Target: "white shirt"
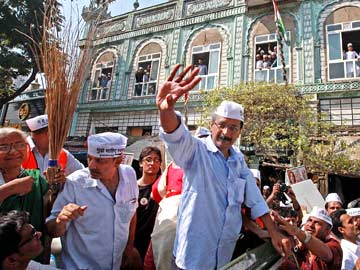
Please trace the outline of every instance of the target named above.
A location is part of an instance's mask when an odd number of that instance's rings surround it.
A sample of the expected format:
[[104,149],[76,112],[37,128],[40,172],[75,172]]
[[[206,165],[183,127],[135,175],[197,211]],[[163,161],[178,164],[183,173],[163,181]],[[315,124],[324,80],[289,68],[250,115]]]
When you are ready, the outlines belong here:
[[119,165],[119,173],[120,181],[115,194],[115,200],[102,182],[91,178],[88,168],[76,171],[68,177],[63,190],[58,196],[55,202],[50,216],[47,221],[55,219],[66,204],[70,203],[74,203],[81,206],[86,205],[88,207],[83,215],[74,220],[70,221],[67,226],[65,235],[61,237],[62,247],[61,257],[65,269],[69,270],[74,269],[103,270],[120,269],[122,254],[127,243],[128,239],[129,227],[131,219],[136,211],[138,198],[138,190],[135,171],[130,166],[124,165]]
[[348,51],[344,54],[346,54],[346,60],[355,59],[359,57],[359,56],[356,51]]
[[[44,172],[48,167],[49,156],[48,153],[44,156],[43,157],[37,149],[35,144],[29,135],[26,139],[29,145],[32,152],[33,152],[37,162],[38,168],[40,169],[42,176],[44,176]],[[67,176],[76,171],[84,168],[84,165],[79,161],[68,151],[64,149],[67,155],[67,162],[65,172],[65,176]]]
[[263,61],[261,60],[257,60],[256,63],[256,69],[262,69],[263,65]]
[[31,260],[28,265],[26,269],[27,270],[60,270],[54,266],[50,265],[44,265],[39,263],[35,261],[33,261]]
[[360,258],[360,246],[353,243],[347,240],[343,239],[341,241],[341,247],[343,252],[343,256],[341,269],[344,270],[353,270],[355,266],[356,262],[356,260]]

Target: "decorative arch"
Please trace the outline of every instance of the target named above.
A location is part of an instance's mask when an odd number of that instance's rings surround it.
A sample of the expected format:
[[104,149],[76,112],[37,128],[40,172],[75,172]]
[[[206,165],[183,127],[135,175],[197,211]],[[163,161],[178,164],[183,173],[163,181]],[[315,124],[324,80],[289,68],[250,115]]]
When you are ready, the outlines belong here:
[[[247,66],[249,67],[246,80],[253,78],[255,69],[254,64],[255,54],[254,49],[256,36],[271,34],[276,33],[276,27],[273,14],[265,14],[257,17],[252,20],[249,24],[247,32],[246,43],[246,47],[243,54],[249,57],[249,62]],[[290,65],[289,69],[290,71],[290,75],[288,79],[293,80],[296,76],[297,58],[293,56],[296,54],[295,49],[296,45],[300,43],[300,37],[299,33],[300,25],[299,19],[292,13],[288,12],[283,12],[282,18],[286,27],[286,30],[291,32],[290,49]]]
[[[248,52],[249,54],[249,43],[251,39],[251,36],[253,32],[255,25],[265,17],[269,17],[267,16],[273,17],[273,15],[267,14],[263,14],[253,19],[250,23],[248,27],[246,39],[246,44],[247,48],[246,49]],[[282,15],[283,19],[287,17],[291,17],[294,23],[294,31],[297,33],[301,32],[300,31],[300,19],[294,13],[284,11],[286,12],[282,12],[283,16]],[[301,39],[301,37],[300,35],[296,35],[296,39],[297,43],[299,43]],[[274,19],[272,17],[272,24],[275,25]],[[287,27],[286,22],[285,25]]]
[[360,8],[360,1],[345,2],[345,3],[341,0],[336,0],[334,1],[325,3],[323,7],[320,10],[316,19],[318,26],[320,39],[323,35],[323,29],[324,23],[327,17],[332,13],[341,8],[346,7],[351,7]]
[[131,61],[129,61],[128,71],[131,72],[133,71],[133,67],[136,61],[136,58],[141,50],[147,45],[153,42],[156,43],[158,43],[162,49],[162,53],[165,57],[167,50],[166,40],[163,37],[159,36],[155,36],[150,39],[143,40],[139,41],[137,45],[134,48],[134,49],[131,54],[132,56]]
[[[132,54],[132,58],[129,64],[128,71],[129,69],[130,77],[129,90],[127,94],[129,98],[135,97],[154,96],[156,93],[158,88],[159,82],[165,80],[165,74],[164,69],[167,52],[167,47],[166,42],[163,37],[156,36],[150,39],[140,41],[135,47]],[[145,73],[141,76],[140,66]],[[154,50],[157,46],[158,50]],[[148,52],[144,52],[145,49]],[[145,60],[142,58],[146,58]]]
[[93,58],[92,59],[91,66],[92,68],[94,64],[97,63],[97,62],[102,55],[108,52],[112,52],[114,55],[117,63],[118,57],[119,59],[120,54],[119,50],[115,47],[113,46],[109,46],[111,47],[105,47],[100,49],[95,53]]
[[[228,60],[232,54],[231,40],[231,36],[228,30],[223,25],[215,24],[207,24],[199,27],[191,31],[190,34],[186,37],[186,41],[183,46],[181,61],[184,65],[192,63],[192,47],[198,45],[196,42],[199,35],[205,35],[206,32],[214,31],[218,31],[218,36],[216,39],[217,43],[221,43],[220,49],[219,64],[219,68],[217,78],[217,82],[214,87],[227,84],[227,77],[226,75],[229,67]],[[209,44],[206,40],[203,45]]]
[[189,51],[190,47],[190,46],[195,37],[202,32],[211,29],[218,29],[220,33],[223,38],[223,42],[229,44],[231,44],[230,39],[231,36],[229,32],[223,25],[215,24],[207,24],[199,27],[193,30],[188,36],[182,50],[184,52],[181,59],[182,59],[182,64],[186,64],[186,59],[187,61],[190,53]]
[[[354,1],[345,3],[339,0],[336,0],[325,4],[320,10],[317,17],[317,23],[318,31],[315,31],[319,34],[318,38],[320,42],[320,51],[321,73],[321,77],[322,81],[328,81],[328,65],[327,52],[328,48],[326,38],[326,28],[327,22],[331,16],[337,13],[342,9],[349,8],[355,8],[360,10],[360,1]],[[342,20],[336,19],[334,17],[334,21],[330,24],[335,23],[347,22],[352,19],[350,18]],[[360,17],[356,17],[359,21]]]

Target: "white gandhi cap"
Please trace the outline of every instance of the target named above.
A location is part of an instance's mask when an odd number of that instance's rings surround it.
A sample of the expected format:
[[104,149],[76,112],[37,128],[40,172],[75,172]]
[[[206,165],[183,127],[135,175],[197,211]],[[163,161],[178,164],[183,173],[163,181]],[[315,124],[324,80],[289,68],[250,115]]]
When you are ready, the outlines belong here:
[[333,202],[339,202],[341,205],[342,203],[341,199],[337,193],[329,193],[326,198],[325,201],[326,203]]
[[219,116],[221,116],[227,118],[239,120],[243,122],[244,120],[244,110],[242,106],[242,105],[239,104],[231,101],[223,101],[217,108],[215,112],[214,113]]
[[87,142],[88,140],[88,154],[95,157],[102,158],[112,158],[121,156],[122,152],[125,148],[127,143],[127,137],[122,135],[122,134],[110,132],[104,132],[106,133],[101,133],[89,136]]
[[353,217],[360,216],[360,208],[349,208],[351,209],[346,209],[347,214]]
[[332,220],[326,210],[322,208],[315,206],[314,207],[309,215],[309,217],[314,217],[319,219],[322,220],[327,223],[332,227]]
[[35,131],[43,128],[48,127],[48,117],[45,113],[45,115],[36,116],[36,117],[26,120],[26,123],[30,130],[31,131]]

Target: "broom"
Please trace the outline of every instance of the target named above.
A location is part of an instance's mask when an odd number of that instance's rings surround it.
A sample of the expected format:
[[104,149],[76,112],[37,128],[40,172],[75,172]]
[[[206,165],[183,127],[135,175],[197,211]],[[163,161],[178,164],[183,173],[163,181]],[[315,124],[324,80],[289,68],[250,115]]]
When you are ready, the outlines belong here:
[[81,36],[80,21],[75,28],[70,22],[62,31],[59,25],[59,9],[56,0],[45,0],[44,13],[42,27],[42,39],[40,44],[35,43],[33,39],[29,37],[33,42],[33,51],[38,68],[45,74],[46,87],[45,98],[46,109],[48,116],[49,154],[49,162],[47,172],[47,180],[49,184],[49,194],[51,203],[55,200],[56,194],[59,190],[59,186],[54,181],[55,175],[58,171],[58,158],[61,151],[66,140],[76,106],[80,90],[83,83],[85,81],[86,73],[91,61],[91,54],[92,40],[95,35],[96,21],[91,25],[86,41],[82,41],[82,51],[79,50],[79,41]]

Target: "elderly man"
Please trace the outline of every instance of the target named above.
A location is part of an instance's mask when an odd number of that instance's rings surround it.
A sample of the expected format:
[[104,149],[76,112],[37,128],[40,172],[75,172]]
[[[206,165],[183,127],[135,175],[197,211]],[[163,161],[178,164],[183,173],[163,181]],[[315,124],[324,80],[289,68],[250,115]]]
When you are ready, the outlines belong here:
[[196,67],[187,79],[183,80],[184,76],[192,69],[191,65],[186,67],[175,80],[174,78],[181,65],[177,65],[159,90],[156,100],[159,109],[161,122],[160,135],[165,142],[175,162],[184,169],[183,192],[179,207],[177,229],[173,252],[174,258],[174,269],[194,269],[199,270],[218,269],[230,261],[242,225],[241,208],[242,203],[251,208],[252,218],[261,217],[271,236],[273,244],[278,251],[284,254],[289,250],[288,239],[278,233],[269,215],[269,210],[240,151],[232,147],[240,134],[244,119],[242,106],[233,102],[225,101],[218,108],[213,116],[211,126],[211,135],[202,139],[194,138],[182,122],[180,117],[174,110],[175,103],[182,95],[186,94],[200,82],[201,78],[196,77],[200,70]]
[[329,193],[325,199],[325,208],[327,211],[329,215],[337,210],[341,209],[343,208],[343,204],[341,199],[337,193]]
[[343,253],[342,267],[340,268],[343,270],[354,270],[352,269],[360,270],[360,247],[357,243],[358,236],[360,235],[360,226],[358,225],[356,215],[360,215],[360,208],[354,209],[356,208],[344,210],[343,208],[332,213],[333,228],[332,230],[335,235],[341,240],[341,246]]
[[[27,152],[27,156],[26,160],[22,163],[23,168],[30,169],[39,169],[42,174],[47,170],[49,157],[48,155],[49,149],[48,119],[48,115],[41,115],[36,117],[26,120],[26,122],[31,132],[31,136],[26,138],[29,145]],[[65,175],[66,176],[77,170],[85,168],[71,153],[70,154],[67,150],[63,149],[60,154],[58,162]],[[63,175],[59,177],[63,177]]]
[[57,269],[53,266],[40,264],[32,260],[33,259],[41,254],[44,249],[40,240],[41,232],[37,231],[32,225],[28,223],[29,216],[26,212],[14,210],[0,216],[0,269],[7,270],[32,270],[39,269],[44,270]]
[[50,235],[55,238],[61,236],[63,249],[61,254],[65,269],[120,269],[123,251],[129,259],[133,250],[133,245],[136,221],[134,215],[137,205],[138,191],[135,171],[129,166],[121,164],[123,150],[126,146],[127,138],[119,133],[107,132],[88,136],[88,168],[77,171],[68,177],[63,190],[58,196],[55,202],[50,216],[47,220],[46,226]]
[[[342,252],[340,243],[331,237],[330,236],[332,225],[332,221],[326,210],[315,206],[309,215],[307,220],[304,225],[302,230],[295,225],[291,224],[283,219],[276,213],[274,213],[275,219],[279,224],[281,228],[285,230],[290,236],[295,236],[299,243],[295,249],[295,254],[301,269],[305,270],[309,269],[324,270],[341,270]],[[288,260],[283,263],[282,269],[292,270],[293,269],[298,269],[294,263]]]

